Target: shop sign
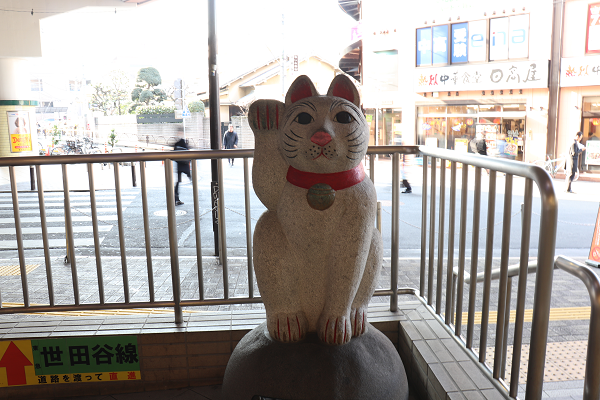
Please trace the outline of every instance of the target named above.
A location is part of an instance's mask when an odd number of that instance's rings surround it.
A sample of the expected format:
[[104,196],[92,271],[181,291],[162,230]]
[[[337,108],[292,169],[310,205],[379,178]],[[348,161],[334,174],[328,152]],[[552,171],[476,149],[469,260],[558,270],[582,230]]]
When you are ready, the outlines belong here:
[[[528,57],[529,32],[529,13],[511,16],[480,20],[422,28],[416,29],[416,45],[417,51],[416,66],[421,67],[439,64],[496,61],[512,59],[522,59]],[[450,58],[447,57],[450,49]]]
[[490,61],[504,60],[509,59],[524,58],[528,57],[528,52],[529,14],[525,14],[508,17],[496,18],[490,20]]
[[517,156],[518,154],[519,136],[519,132],[517,131],[508,131],[505,140],[504,154],[508,155],[509,156]]
[[482,62],[486,61],[486,54],[487,20],[480,20],[478,21],[470,21],[468,28],[468,36],[469,40],[468,47],[468,62]]
[[503,60],[508,59],[509,44],[508,39],[508,24],[509,20],[507,16],[502,18],[495,18],[490,20],[490,51],[489,55],[490,61]]
[[585,163],[588,165],[600,165],[600,140],[588,140],[586,143],[586,154]]
[[415,70],[415,92],[430,92],[478,90],[514,89],[537,88],[548,88],[548,61],[530,61],[489,64],[467,65],[420,69]]
[[586,54],[592,53],[596,53],[600,52],[600,3],[594,3],[588,5],[587,29],[586,42]]
[[457,24],[452,24],[452,45],[451,60],[452,64],[460,63],[464,63],[468,61],[468,45],[467,41],[468,35],[468,23],[461,23]]
[[441,26],[435,26],[432,28],[433,32],[432,48],[433,50],[433,65],[440,64],[448,64],[448,25],[443,25]]
[[509,49],[509,59],[526,58],[529,56],[528,50],[529,36],[529,14],[510,16],[509,31],[509,40],[510,44]]
[[49,385],[63,383],[105,382],[141,379],[138,353],[137,336],[99,336],[97,337],[82,337],[30,340],[4,341],[0,343],[0,368],[0,383],[0,387],[27,385]]
[[25,111],[7,111],[7,117],[11,152],[15,153],[32,151],[31,127],[29,115],[29,112]]
[[561,71],[560,86],[563,87],[588,86],[600,85],[600,56],[592,56],[590,57],[562,58],[561,61]]
[[424,28],[420,29],[417,29],[417,66],[426,65],[431,65],[432,59],[432,43],[431,28]]

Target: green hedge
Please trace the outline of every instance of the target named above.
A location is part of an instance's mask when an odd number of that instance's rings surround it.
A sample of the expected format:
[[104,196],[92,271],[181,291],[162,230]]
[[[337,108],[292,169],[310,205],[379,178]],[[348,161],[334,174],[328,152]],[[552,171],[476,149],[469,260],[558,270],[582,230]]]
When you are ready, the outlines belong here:
[[153,105],[149,105],[151,106],[141,106],[137,107],[135,111],[138,115],[143,114],[143,115],[156,114],[165,114],[174,113],[175,111],[175,106]]

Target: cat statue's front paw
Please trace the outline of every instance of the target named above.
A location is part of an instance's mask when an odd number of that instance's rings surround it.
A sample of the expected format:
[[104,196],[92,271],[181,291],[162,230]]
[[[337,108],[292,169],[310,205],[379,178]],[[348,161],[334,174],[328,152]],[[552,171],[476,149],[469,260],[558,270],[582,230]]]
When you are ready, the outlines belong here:
[[267,326],[269,333],[273,339],[286,343],[297,342],[305,338],[308,328],[308,322],[303,312],[296,313],[282,313],[276,314],[274,318],[268,319]]
[[318,335],[321,341],[327,344],[334,345],[341,345],[349,342],[352,337],[352,330],[350,318],[343,316],[330,316],[328,317],[322,317],[319,322]]
[[351,316],[352,336],[354,337],[359,336],[365,333],[367,329],[366,322],[367,324],[367,309],[362,307],[356,309],[352,309],[350,314]]

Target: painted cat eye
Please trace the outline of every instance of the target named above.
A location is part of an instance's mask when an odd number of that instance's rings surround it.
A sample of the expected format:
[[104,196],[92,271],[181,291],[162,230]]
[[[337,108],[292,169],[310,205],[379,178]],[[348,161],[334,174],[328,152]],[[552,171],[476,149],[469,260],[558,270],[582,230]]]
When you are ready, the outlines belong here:
[[351,123],[354,119],[349,113],[345,111],[341,111],[336,114],[334,120],[337,122],[345,124]]
[[312,122],[313,121],[313,117],[309,114],[305,112],[301,112],[303,113],[298,114],[294,121],[299,123],[303,125],[306,125]]

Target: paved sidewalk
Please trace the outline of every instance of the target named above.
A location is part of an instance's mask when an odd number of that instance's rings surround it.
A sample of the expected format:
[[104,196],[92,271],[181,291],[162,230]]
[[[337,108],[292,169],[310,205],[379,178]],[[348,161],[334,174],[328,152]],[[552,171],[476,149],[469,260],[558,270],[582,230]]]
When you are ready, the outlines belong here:
[[[548,336],[549,345],[546,366],[546,390],[548,397],[579,395],[583,386],[583,373],[589,321],[589,297],[583,283],[561,271],[556,271],[553,286],[551,321]],[[0,288],[3,306],[15,306],[23,303],[21,279],[18,273],[18,260],[12,259],[0,262]],[[95,257],[77,257],[77,265],[81,303],[97,303],[99,299]],[[122,269],[120,257],[102,257],[106,302],[124,302]],[[49,304],[44,258],[27,258],[29,291],[31,304]],[[144,302],[149,300],[146,260],[142,257],[129,257],[127,261],[131,302]],[[73,287],[70,267],[55,257],[52,262],[56,304],[74,304]],[[223,272],[217,258],[205,256],[203,268],[205,298],[223,298]],[[230,257],[228,261],[229,269],[230,298],[248,296],[248,279],[246,257]],[[182,299],[198,299],[198,275],[195,256],[179,257],[182,288]],[[156,300],[171,300],[170,257],[154,257],[153,262]],[[58,314],[68,316],[128,315],[133,318],[145,315],[162,315],[167,326],[172,317],[172,310],[146,310],[139,309],[101,312],[85,311]],[[402,258],[400,262],[399,287],[419,287],[419,260],[415,258]],[[193,307],[185,310],[201,318],[202,313],[221,312],[225,314],[246,310],[251,313],[262,312],[262,304]],[[196,388],[191,388],[183,391],[168,391],[174,395],[192,399],[219,399]],[[531,313],[526,313],[522,367],[527,368],[526,360],[531,329]],[[389,287],[390,271],[390,259],[385,259],[379,287],[384,289]],[[525,310],[532,309],[534,276],[529,276]],[[488,339],[488,363],[492,365],[492,348],[495,338],[495,325],[490,324]],[[16,324],[13,330],[0,329],[0,339],[15,338],[19,331]],[[492,320],[497,304],[497,281],[493,281],[491,298]],[[474,333],[474,347],[479,344],[479,315],[478,311]],[[388,305],[389,297],[374,297],[371,304]],[[514,309],[517,280],[513,282],[512,310]],[[481,286],[478,286],[477,309],[481,309]],[[30,318],[24,315],[10,316],[11,321]],[[140,325],[133,334],[145,332],[144,327]],[[57,330],[51,336],[65,335],[65,331]],[[463,319],[463,335],[466,335],[466,320]],[[254,282],[255,295],[259,295],[258,288]],[[512,329],[509,333],[509,345],[512,341]],[[122,399],[136,397],[104,397]],[[499,260],[495,258],[494,267],[498,266]],[[466,293],[464,304],[469,304]],[[524,380],[522,369],[520,383]],[[509,346],[509,361],[512,350]],[[434,294],[433,308],[436,303]]]

